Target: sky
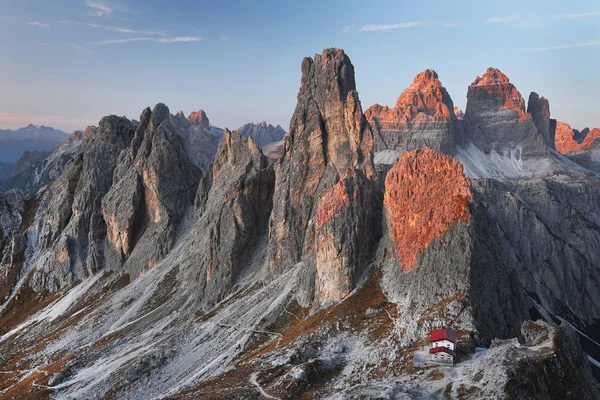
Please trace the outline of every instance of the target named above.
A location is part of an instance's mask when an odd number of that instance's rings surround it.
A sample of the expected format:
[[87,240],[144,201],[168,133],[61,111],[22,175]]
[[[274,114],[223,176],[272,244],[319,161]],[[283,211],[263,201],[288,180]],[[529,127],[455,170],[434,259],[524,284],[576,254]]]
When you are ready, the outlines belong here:
[[300,83],[302,59],[330,47],[343,48],[355,65],[357,88],[364,109],[375,103],[392,106],[417,73],[428,68],[434,68],[456,104],[464,110],[468,85],[489,66],[501,69],[511,80],[526,100],[532,90],[549,99],[552,117],[571,124],[573,128],[600,126],[600,1],[592,0],[449,1],[445,0],[397,1],[331,0],[278,1],[107,0],[0,0],[0,128],[16,128],[32,123],[56,127],[69,132],[98,122],[103,115],[117,114],[137,119],[144,108],[163,101],[172,112],[204,109],[213,125],[234,129],[248,122],[266,121],[287,128],[293,112]]

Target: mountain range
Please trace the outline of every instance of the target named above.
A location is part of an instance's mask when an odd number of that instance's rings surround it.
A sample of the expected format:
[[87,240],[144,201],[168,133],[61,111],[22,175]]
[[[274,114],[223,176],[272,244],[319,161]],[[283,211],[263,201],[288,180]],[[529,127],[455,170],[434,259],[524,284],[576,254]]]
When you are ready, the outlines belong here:
[[69,136],[67,133],[50,127],[31,125],[15,130],[0,130],[0,161],[6,163],[15,163],[25,151],[51,151],[67,140]]
[[[465,114],[457,110],[435,70],[420,72],[392,107],[374,104],[364,112],[356,88],[354,65],[342,49],[328,49],[302,61],[299,93],[288,133],[265,123],[217,132],[203,111],[173,114],[163,103],[142,110],[139,122],[112,115],[76,135],[48,157],[43,168],[28,176],[42,177],[26,192],[14,187],[0,195],[0,397],[101,399],[277,398],[382,399],[413,398],[599,399],[597,378],[600,355],[600,143],[598,129],[575,131],[565,123],[550,118],[550,101],[532,92],[527,102],[505,74],[490,67],[468,87]],[[451,328],[457,335],[456,365],[415,369],[413,352],[427,346],[432,329]]]

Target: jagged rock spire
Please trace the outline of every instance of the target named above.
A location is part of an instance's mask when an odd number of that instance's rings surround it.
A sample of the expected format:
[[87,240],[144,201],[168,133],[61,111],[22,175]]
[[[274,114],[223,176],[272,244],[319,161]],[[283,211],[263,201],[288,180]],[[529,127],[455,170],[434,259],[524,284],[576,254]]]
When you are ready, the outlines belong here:
[[314,250],[314,228],[313,219],[319,199],[334,186],[349,169],[357,169],[368,178],[374,178],[374,168],[372,160],[373,139],[371,130],[363,114],[354,79],[354,67],[345,53],[339,49],[327,49],[313,59],[305,58],[302,64],[302,77],[297,106],[290,124],[290,134],[286,142],[285,153],[277,165],[276,174],[277,178],[270,222],[268,260],[271,271],[278,273],[301,260],[305,252]]

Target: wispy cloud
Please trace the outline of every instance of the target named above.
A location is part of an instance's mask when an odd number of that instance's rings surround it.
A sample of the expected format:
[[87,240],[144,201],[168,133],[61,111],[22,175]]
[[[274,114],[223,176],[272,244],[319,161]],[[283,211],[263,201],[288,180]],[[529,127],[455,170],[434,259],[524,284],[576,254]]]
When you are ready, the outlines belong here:
[[568,49],[586,47],[591,47],[600,46],[600,40],[594,40],[592,41],[575,43],[560,45],[544,47],[535,48],[531,48],[521,49],[524,51],[537,52],[550,51]]
[[185,36],[181,37],[167,38],[151,39],[159,43],[168,43],[189,42],[197,42],[202,40],[202,37],[194,36]]
[[90,8],[90,15],[101,17],[103,16],[110,15],[114,10],[106,4],[106,3],[94,0],[86,0],[85,5]]
[[136,34],[152,35],[161,36],[165,36],[167,32],[158,30],[154,31],[138,30],[134,29],[115,26],[104,25],[92,23],[88,23],[68,21],[60,21],[60,23],[65,24],[70,24],[80,26],[85,26],[119,33]]
[[223,34],[219,36],[219,40],[221,41],[225,41],[229,40],[229,36]]
[[340,32],[346,33],[351,31],[352,30],[352,26],[346,26],[340,30],[342,31]]
[[98,41],[90,43],[91,45],[100,46],[138,42],[142,42],[146,41],[160,43],[172,43],[193,42],[197,42],[203,40],[203,37],[193,36],[180,36],[182,37],[165,38],[143,37],[123,39],[110,40],[106,40]]
[[485,20],[486,23],[490,23],[503,24],[513,26],[519,26],[524,27],[531,26],[534,22],[553,19],[555,20],[568,19],[582,19],[587,18],[600,17],[600,12],[593,11],[595,12],[579,13],[568,13],[551,15],[541,16],[520,16],[516,15],[506,16],[499,16],[491,17]]
[[28,25],[32,26],[48,28],[51,26],[47,24],[46,24],[36,21],[31,21],[33,22],[28,22]]
[[407,22],[392,24],[370,24],[362,26],[359,30],[362,32],[383,31],[398,29],[403,29],[419,27],[453,27],[458,26],[458,23],[453,22],[449,23],[440,23],[424,21],[415,21],[411,22]]
[[587,12],[589,13],[571,14],[565,14],[555,15],[551,16],[551,18],[562,19],[579,19],[596,17],[600,17],[600,12]]
[[502,24],[516,26],[523,26],[527,25],[527,24],[524,17],[520,16],[499,16],[495,17],[491,17],[489,18],[484,22],[489,23]]
[[77,44],[67,44],[59,45],[46,42],[38,42],[37,45],[53,49],[64,49],[73,51],[80,55],[88,56],[94,53],[88,48],[84,46]]

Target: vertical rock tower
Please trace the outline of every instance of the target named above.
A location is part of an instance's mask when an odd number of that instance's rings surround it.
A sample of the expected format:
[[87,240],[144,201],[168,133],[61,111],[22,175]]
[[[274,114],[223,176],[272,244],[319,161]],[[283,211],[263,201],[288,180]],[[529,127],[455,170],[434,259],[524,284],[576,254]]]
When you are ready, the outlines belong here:
[[317,201],[330,191],[347,171],[355,169],[369,179],[374,177],[374,168],[372,158],[373,138],[372,133],[363,113],[356,89],[353,65],[342,49],[327,49],[320,55],[316,55],[314,59],[305,58],[302,64],[302,77],[297,106],[290,124],[290,134],[286,141],[284,154],[276,166],[276,182],[269,233],[268,264],[272,273],[278,274],[300,261],[305,253],[314,249],[315,228],[314,221],[318,206]]

